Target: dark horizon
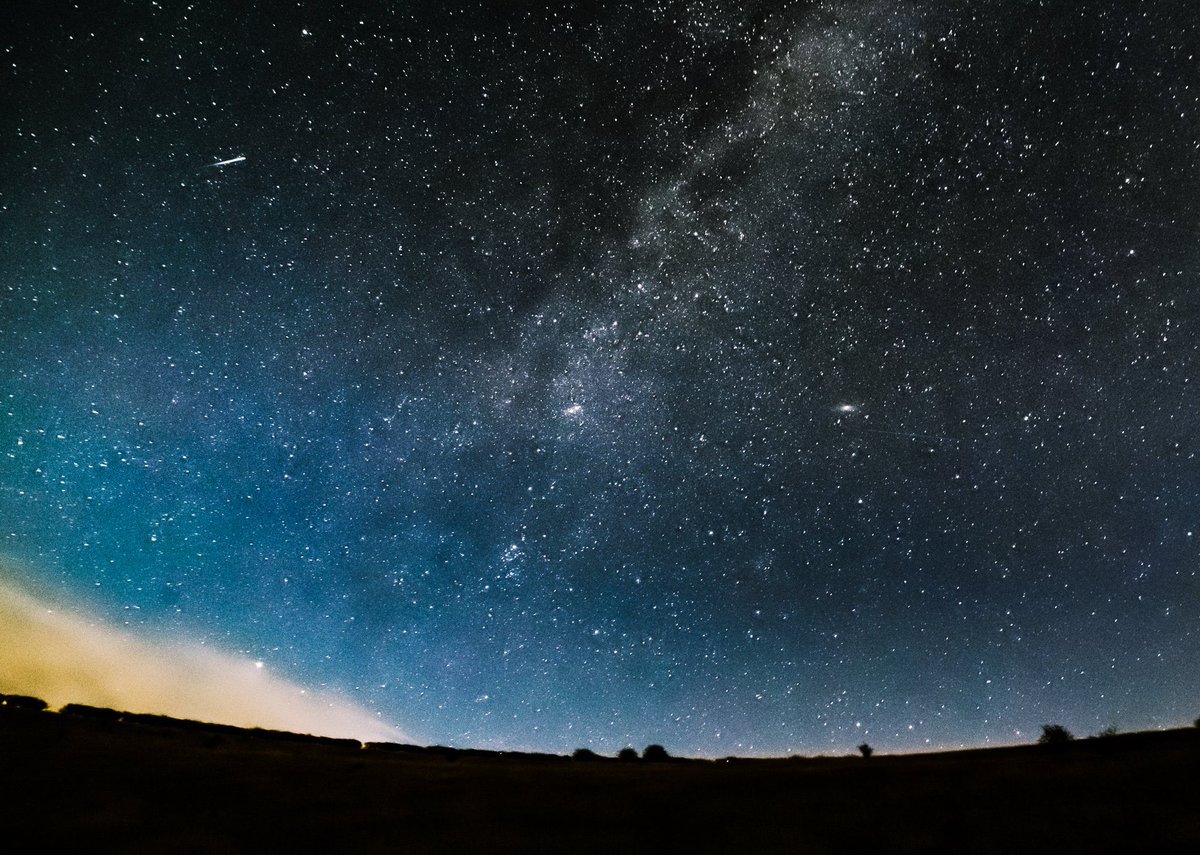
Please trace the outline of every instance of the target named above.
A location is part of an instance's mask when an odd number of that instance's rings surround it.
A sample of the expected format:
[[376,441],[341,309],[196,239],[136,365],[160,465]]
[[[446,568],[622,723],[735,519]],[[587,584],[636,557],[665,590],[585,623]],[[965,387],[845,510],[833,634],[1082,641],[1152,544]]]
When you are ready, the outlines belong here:
[[1200,840],[1191,784],[1200,750],[1200,727],[1052,744],[927,755],[704,761],[646,757],[634,761],[383,746],[227,729],[122,724],[90,716],[0,710],[0,749],[8,776],[22,784],[0,803],[0,819],[11,834],[57,852],[88,846],[106,851],[415,851],[635,853],[752,851],[757,853],[830,852],[948,853],[1193,852]]
[[[1037,740],[999,745],[944,747],[904,752],[882,752],[866,743],[842,754],[738,755],[712,756],[675,754],[657,742],[643,747],[626,746],[613,755],[600,754],[582,746],[569,753],[540,752],[516,749],[493,749],[451,745],[420,745],[399,740],[372,740],[250,725],[237,725],[152,712],[117,709],[73,702],[54,707],[35,696],[0,693],[0,715],[50,714],[120,725],[128,724],[197,732],[329,745],[435,756],[505,756],[515,758],[549,758],[587,762],[626,762],[633,760],[652,763],[673,761],[690,762],[834,760],[850,758],[915,757],[1012,749],[1057,750],[1067,744],[1105,740],[1101,745],[1109,746],[1118,738],[1125,743],[1159,733],[1176,733],[1200,730],[1200,717],[1190,725],[1144,731],[1121,732],[1112,727],[1094,734],[1077,735],[1061,725],[1043,724]],[[1052,738],[1050,731],[1057,731],[1062,738]]]

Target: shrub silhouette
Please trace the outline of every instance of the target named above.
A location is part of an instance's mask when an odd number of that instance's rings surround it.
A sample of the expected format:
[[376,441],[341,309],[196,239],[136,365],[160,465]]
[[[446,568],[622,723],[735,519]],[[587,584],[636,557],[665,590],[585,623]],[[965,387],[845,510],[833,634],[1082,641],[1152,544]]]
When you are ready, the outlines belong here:
[[380,742],[367,742],[364,747],[367,749],[395,753],[425,753],[425,748],[423,747],[400,743]]
[[1200,728],[1200,718],[1198,718],[1194,721],[1194,725],[1198,728]]
[[658,762],[664,761],[671,758],[663,746],[657,744],[653,744],[646,747],[642,753],[642,759],[647,761]]
[[48,705],[44,700],[35,697],[23,695],[0,695],[0,708],[9,709],[18,709],[32,711],[42,711],[46,709]]
[[638,753],[633,747],[627,747],[620,750],[617,755],[617,759],[624,761],[636,761],[638,758]]
[[581,747],[575,750],[572,755],[572,759],[579,761],[593,761],[599,759],[598,755],[590,749]]
[[1059,724],[1046,724],[1042,726],[1042,733],[1038,740],[1038,744],[1049,745],[1062,745],[1073,740],[1074,736],[1063,726]]
[[874,749],[867,743],[864,742],[858,746],[858,749],[864,758],[868,758],[874,753]]
[[105,721],[118,722],[122,719],[123,712],[113,709],[75,703],[69,703],[60,710],[61,714],[71,715]]
[[1118,733],[1118,728],[1114,725],[1110,725],[1097,733],[1094,738],[1108,738],[1116,736]]

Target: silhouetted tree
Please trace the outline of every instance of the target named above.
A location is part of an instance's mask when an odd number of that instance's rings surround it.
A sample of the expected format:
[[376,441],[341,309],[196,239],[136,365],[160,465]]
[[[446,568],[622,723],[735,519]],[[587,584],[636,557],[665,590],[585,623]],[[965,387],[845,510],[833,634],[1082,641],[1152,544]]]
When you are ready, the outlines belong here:
[[48,705],[44,700],[35,697],[22,695],[0,695],[0,708],[11,709],[18,709],[32,711],[42,711],[46,709]]
[[572,759],[579,761],[593,761],[599,759],[597,754],[590,749],[581,747],[575,750],[572,755]]
[[367,742],[364,747],[369,750],[381,751],[393,753],[424,753],[426,748],[407,744],[384,742]]
[[874,753],[874,749],[867,743],[863,743],[858,746],[859,753],[860,752],[864,758],[868,758]]
[[636,761],[638,758],[638,753],[633,747],[627,747],[620,750],[617,755],[617,759],[624,761]]
[[663,746],[657,744],[653,744],[646,747],[642,753],[642,759],[648,761],[654,761],[658,762],[668,760],[670,756]]
[[1061,745],[1073,740],[1074,736],[1064,726],[1057,724],[1046,724],[1042,726],[1042,733],[1038,740],[1038,744],[1051,745]]
[[61,714],[71,715],[88,718],[114,722],[119,722],[123,716],[122,712],[114,709],[75,703],[69,703],[60,710]]
[[1198,728],[1200,728],[1200,718],[1198,718],[1194,721],[1194,725]]
[[1108,738],[1118,735],[1118,730],[1115,725],[1111,725],[1096,733],[1094,738]]

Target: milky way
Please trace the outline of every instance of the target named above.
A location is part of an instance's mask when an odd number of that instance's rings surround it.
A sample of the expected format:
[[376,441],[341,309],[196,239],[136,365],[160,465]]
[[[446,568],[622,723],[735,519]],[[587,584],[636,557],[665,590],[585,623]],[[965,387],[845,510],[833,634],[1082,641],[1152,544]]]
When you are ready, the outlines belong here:
[[113,3],[94,13],[58,4],[5,28],[0,111],[0,555],[14,572],[138,636],[202,641],[363,707],[422,743],[564,751],[660,743],[676,754],[836,753],[866,740],[885,751],[1028,741],[1049,721],[1083,732],[1181,725],[1200,714],[1199,464],[1200,20],[1190,2],[736,3],[694,1],[602,10],[522,3],[262,4],[230,14],[219,4]]

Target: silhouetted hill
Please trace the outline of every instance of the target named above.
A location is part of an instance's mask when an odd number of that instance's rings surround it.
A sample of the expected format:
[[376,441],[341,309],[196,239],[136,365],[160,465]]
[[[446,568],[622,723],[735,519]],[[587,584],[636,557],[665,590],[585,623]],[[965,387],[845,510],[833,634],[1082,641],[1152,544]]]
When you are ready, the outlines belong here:
[[1075,741],[1052,749],[1037,745],[925,755],[674,762],[581,762],[564,757],[369,743],[242,729],[75,706],[58,714],[0,700],[0,755],[5,789],[0,815],[8,840],[35,840],[34,851],[211,852],[265,851],[472,852],[877,852],[900,853],[1119,852],[1190,853],[1200,851],[1200,821],[1193,786],[1200,759],[1200,729],[1138,733]]

